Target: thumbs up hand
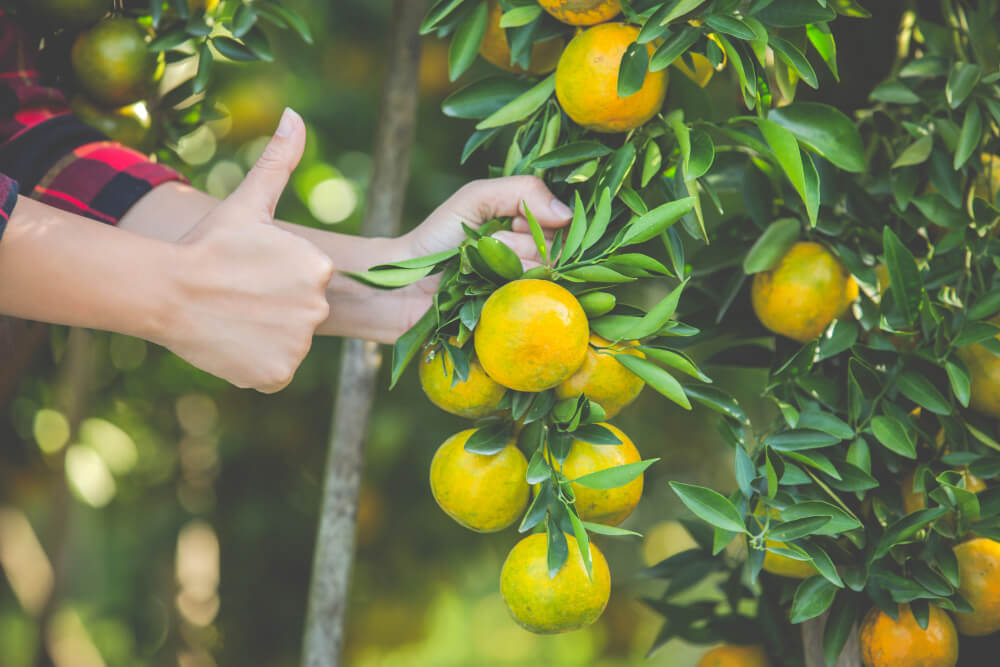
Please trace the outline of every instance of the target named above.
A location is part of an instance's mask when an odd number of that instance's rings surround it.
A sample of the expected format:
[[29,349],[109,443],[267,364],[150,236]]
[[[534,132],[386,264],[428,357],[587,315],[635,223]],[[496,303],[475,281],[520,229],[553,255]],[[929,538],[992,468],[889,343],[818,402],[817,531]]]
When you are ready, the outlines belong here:
[[173,302],[167,310],[173,316],[161,328],[165,335],[157,341],[194,365],[242,387],[269,393],[285,388],[309,350],[316,327],[326,319],[330,310],[324,293],[335,269],[329,257],[309,242],[274,225],[274,210],[291,173],[301,159],[305,142],[305,125],[299,116],[289,109],[284,114],[275,134],[254,167],[234,193],[208,213],[178,242],[173,270]]

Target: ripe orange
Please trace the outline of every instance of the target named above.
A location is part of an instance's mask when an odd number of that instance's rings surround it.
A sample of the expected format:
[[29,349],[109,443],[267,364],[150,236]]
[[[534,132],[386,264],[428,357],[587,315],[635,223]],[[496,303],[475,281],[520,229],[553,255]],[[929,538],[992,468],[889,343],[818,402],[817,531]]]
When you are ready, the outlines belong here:
[[645,359],[645,355],[641,350],[628,349],[638,345],[637,341],[619,343],[614,345],[596,334],[591,334],[590,343],[584,363],[576,373],[556,387],[557,398],[564,399],[584,394],[591,400],[600,404],[609,419],[615,416],[638,396],[645,384],[643,380],[627,369],[615,359],[613,354],[600,350],[609,349]]
[[141,151],[151,150],[151,119],[145,107],[139,103],[112,110],[103,109],[95,105],[83,95],[76,95],[71,99],[70,108],[77,118],[98,130],[112,140]]
[[[970,391],[970,407],[979,412],[989,416],[1000,417],[1000,358],[982,345],[977,343],[962,347],[957,350],[958,355],[965,363],[969,371],[971,380]],[[988,320],[993,324],[1000,327],[1000,314]]]
[[[525,69],[511,63],[511,52],[505,30],[498,25],[503,12],[498,0],[489,0],[487,26],[478,52],[485,60],[502,69],[516,73],[525,73]],[[555,37],[544,41],[535,43],[532,48],[530,65],[526,73],[538,75],[547,73],[555,69],[565,43],[563,39]]]
[[784,255],[776,267],[755,275],[752,287],[752,306],[761,323],[771,331],[803,343],[818,337],[843,309],[849,276],[838,258],[820,244],[812,242],[798,242]]
[[723,645],[712,649],[703,655],[695,667],[770,667],[770,662],[766,652],[762,646],[756,645]]
[[[618,96],[617,88],[620,63],[628,46],[634,42],[639,32],[638,28],[620,23],[608,23],[594,26],[576,35],[563,52],[556,70],[556,95],[564,111],[577,123],[592,130],[611,133],[628,131],[650,120],[662,107],[668,84],[667,69],[647,73],[642,87],[635,94],[622,98]],[[645,46],[651,55],[654,49],[651,43]]]
[[117,17],[103,21],[77,37],[71,51],[72,66],[77,79],[90,98],[103,105],[116,108],[137,102],[151,92],[162,65],[162,54],[155,54],[147,48],[148,30],[136,22],[127,18]]
[[837,315],[838,319],[849,316],[851,307],[858,298],[860,293],[859,285],[852,275],[848,275],[844,291],[844,300]]
[[610,20],[621,12],[620,0],[539,0],[539,4],[548,13],[558,20],[569,25],[582,26],[588,26]]
[[[574,507],[582,520],[611,525],[618,525],[632,513],[641,498],[645,476],[641,475],[623,486],[607,490],[593,489],[572,483],[571,487],[575,496]],[[612,424],[601,423],[623,442],[619,445],[597,445],[579,440],[573,440],[569,453],[561,468],[564,475],[570,480],[608,468],[640,461],[641,457],[633,442],[618,428]]]
[[958,591],[971,605],[975,610],[971,613],[955,612],[955,624],[962,635],[979,636],[990,634],[1000,629],[1000,543],[986,538],[977,538],[961,543],[953,548],[958,561],[960,585]]
[[[474,356],[470,361],[467,381],[454,382],[454,370],[449,356],[441,349],[427,348],[419,365],[419,375],[421,386],[432,403],[449,413],[472,419],[477,419],[493,413],[506,390],[488,376]],[[449,341],[453,346],[457,342],[454,337]]]
[[578,370],[583,363],[588,349],[589,327],[585,313],[579,303],[569,291],[553,282],[535,279],[523,279],[510,282],[497,289],[486,301],[475,331],[475,350],[482,367],[491,378],[507,388],[529,392],[538,392],[555,387]]
[[895,621],[878,607],[873,607],[865,616],[859,629],[859,637],[863,664],[867,667],[953,667],[957,663],[959,646],[954,624],[945,612],[931,603],[929,622],[926,630],[921,629],[914,618],[909,605],[899,605],[899,620]]
[[48,27],[63,27],[71,29],[78,29],[92,25],[112,10],[113,0],[33,0],[29,3],[22,2],[30,12],[32,16],[44,23]]
[[518,519],[526,507],[530,493],[526,480],[527,460],[512,441],[496,455],[485,455],[465,451],[464,446],[476,429],[468,429],[451,436],[439,447],[432,460],[430,468],[430,482],[432,494],[443,511],[465,527],[478,532],[495,532],[506,528]]
[[516,622],[529,631],[542,634],[560,633],[580,629],[596,621],[606,606],[610,596],[610,575],[606,560],[595,544],[590,544],[593,579],[588,578],[581,551],[575,537],[567,534],[568,558],[554,578],[550,578],[547,561],[547,535],[538,532],[523,539],[510,551],[502,567],[500,581],[501,592],[509,612]]

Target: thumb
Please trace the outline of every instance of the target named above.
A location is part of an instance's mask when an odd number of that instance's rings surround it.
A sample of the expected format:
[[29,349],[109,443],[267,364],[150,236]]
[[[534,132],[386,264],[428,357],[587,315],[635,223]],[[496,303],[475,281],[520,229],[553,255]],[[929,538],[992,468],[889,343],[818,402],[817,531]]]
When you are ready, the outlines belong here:
[[237,189],[230,195],[230,199],[237,201],[240,205],[267,212],[269,219],[273,217],[276,206],[292,172],[298,164],[304,151],[306,133],[303,119],[291,108],[286,108],[274,135],[251,170]]

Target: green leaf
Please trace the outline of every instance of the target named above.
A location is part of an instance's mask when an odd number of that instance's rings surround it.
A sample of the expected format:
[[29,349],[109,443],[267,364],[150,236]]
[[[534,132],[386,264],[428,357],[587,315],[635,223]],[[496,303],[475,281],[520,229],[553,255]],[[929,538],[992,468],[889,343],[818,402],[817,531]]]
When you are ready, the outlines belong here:
[[[276,3],[267,4],[267,9],[276,14],[299,35],[302,40],[308,44],[313,44],[313,38],[308,23],[300,14],[295,11]],[[254,8],[259,10],[262,4],[255,4]]]
[[755,39],[755,33],[745,24],[740,20],[734,17],[721,14],[715,14],[705,17],[705,23],[715,31],[725,33],[737,38],[748,41]]
[[620,246],[642,243],[655,237],[675,223],[694,208],[695,198],[691,197],[681,199],[664,204],[629,222],[625,228],[623,237]]
[[964,407],[968,407],[970,398],[971,382],[971,378],[964,366],[948,360],[945,364],[945,368],[953,393],[960,404]]
[[751,497],[753,493],[752,483],[757,476],[756,470],[743,445],[736,442],[734,461],[734,469],[738,487],[745,497]]
[[781,518],[786,521],[791,521],[807,517],[822,516],[830,517],[830,522],[816,529],[814,535],[836,536],[862,527],[861,522],[856,518],[839,507],[823,501],[803,501],[787,507],[781,510]]
[[592,569],[592,555],[590,545],[589,537],[585,528],[575,511],[569,509],[567,513],[570,519],[575,537],[584,563],[588,578],[592,580],[593,576]]
[[641,187],[645,188],[648,184],[660,171],[662,164],[662,153],[658,143],[652,139],[648,143],[644,153],[643,166],[641,177]]
[[918,267],[913,256],[888,225],[883,230],[883,247],[885,260],[888,268],[891,289],[897,305],[906,321],[912,325],[916,319],[923,296],[923,286]]
[[258,56],[246,46],[238,41],[228,37],[222,36],[210,38],[211,44],[221,55],[231,60],[239,62],[250,62],[258,60]]
[[749,250],[743,262],[744,273],[750,275],[772,269],[795,243],[800,238],[801,226],[798,220],[791,218],[782,218],[771,223]]
[[952,414],[952,409],[946,398],[924,375],[912,370],[906,370],[899,375],[896,380],[897,386],[904,396],[933,413],[943,415]]
[[583,240],[587,224],[586,215],[583,202],[578,191],[575,191],[574,213],[560,256],[560,262],[564,263],[574,257],[580,247]]
[[547,521],[547,565],[550,578],[554,578],[568,558],[568,546],[566,537],[551,514],[550,514]]
[[838,167],[847,171],[857,173],[863,172],[866,166],[861,136],[854,122],[841,111],[829,105],[812,102],[796,102],[785,107],[773,109],[768,113],[768,119],[777,123],[789,131],[804,144]]
[[953,168],[957,170],[962,167],[977,148],[982,137],[983,125],[980,107],[972,102],[967,108],[953,162]]
[[558,147],[534,159],[529,163],[531,167],[543,169],[573,164],[594,158],[598,158],[610,154],[612,150],[600,142],[584,140],[571,143]]
[[[656,72],[664,69],[670,65],[679,57],[689,50],[701,36],[701,32],[697,28],[686,26],[682,30],[668,38],[659,46],[650,59],[648,66],[649,71]],[[647,22],[647,27],[651,24]]]
[[629,370],[642,379],[652,388],[683,408],[690,410],[691,406],[684,389],[676,379],[670,373],[649,361],[632,355],[616,355],[615,359]]
[[823,648],[824,658],[828,666],[833,666],[838,660],[857,619],[858,613],[856,598],[850,595],[840,594],[835,600],[825,623],[823,633]]
[[945,98],[951,108],[956,109],[963,103],[978,83],[982,74],[982,67],[978,64],[963,62],[955,62],[949,74],[945,88]]
[[230,31],[234,37],[240,38],[256,23],[257,15],[249,5],[244,4],[240,4],[237,8],[234,14]]
[[650,41],[658,35],[657,30],[665,27],[679,17],[692,11],[705,2],[705,0],[668,0],[654,13],[648,18],[642,32],[650,31],[645,35],[640,35],[640,40],[644,43]]
[[838,588],[844,588],[844,583],[837,569],[829,555],[821,548],[811,541],[803,540],[797,544],[811,557],[814,566],[820,574],[832,584]]
[[198,49],[198,68],[192,84],[192,93],[196,95],[203,93],[207,87],[211,73],[213,61],[212,51],[207,41],[201,44]]
[[487,5],[486,1],[480,1],[471,12],[466,15],[458,25],[450,43],[449,54],[449,77],[452,82],[456,81],[475,61],[487,27]]
[[755,14],[756,18],[769,25],[781,28],[788,28],[804,26],[809,24],[829,21],[835,18],[836,14],[832,8],[819,6],[816,2],[797,0],[776,0]]
[[877,440],[888,449],[902,456],[912,459],[916,459],[916,447],[910,435],[904,425],[895,418],[886,416],[876,416],[871,421],[871,429]]
[[944,506],[921,510],[911,513],[889,525],[870,556],[870,560],[877,560],[885,556],[894,545],[909,539],[928,524],[945,515],[950,510]]
[[890,168],[894,169],[899,167],[920,164],[927,160],[930,155],[933,145],[933,139],[931,135],[924,135],[918,139],[905,149],[897,158]]
[[655,333],[668,324],[676,309],[685,284],[683,281],[669,293],[636,323],[635,327],[629,330],[625,338],[636,339],[645,338]]
[[537,5],[529,5],[516,7],[502,13],[499,25],[503,29],[520,27],[528,24],[536,20],[542,13],[542,8]]
[[822,23],[807,26],[807,35],[809,40],[824,61],[837,82],[840,82],[839,76],[837,58],[837,52],[835,38],[827,25]]
[[771,149],[778,163],[801,198],[810,216],[810,222],[814,224],[818,202],[813,200],[807,189],[805,168],[796,138],[790,131],[773,121],[764,119],[754,119]]
[[529,209],[526,201],[522,201],[522,207],[528,222],[531,234],[541,257],[546,265],[549,261],[549,255],[543,230],[537,220]]
[[691,150],[689,162],[684,173],[685,179],[689,181],[700,178],[706,174],[713,164],[715,157],[715,147],[708,133],[697,128],[690,133]]
[[395,342],[393,350],[390,389],[395,386],[406,368],[422,347],[436,327],[437,321],[437,313],[434,307],[428,309],[418,321]]
[[870,100],[896,104],[904,104],[909,105],[921,102],[921,98],[908,87],[898,80],[891,80],[882,83],[875,87],[869,95]]
[[430,274],[434,265],[417,268],[372,269],[362,272],[344,272],[345,275],[357,281],[370,286],[382,288],[396,288],[405,286],[418,281]]
[[487,266],[491,270],[506,280],[517,280],[523,273],[523,268],[520,259],[514,251],[505,244],[492,237],[483,237],[475,244],[480,256]]
[[616,195],[628,176],[636,160],[636,147],[632,141],[626,141],[611,157],[605,164],[601,174],[596,182],[595,193],[607,188],[612,196]]
[[434,31],[438,27],[440,23],[459,7],[465,0],[437,0],[428,12],[423,21],[419,31],[422,36]]
[[255,26],[243,36],[243,43],[256,55],[259,60],[266,62],[273,62],[274,58],[272,50],[267,36],[260,26]]
[[622,440],[604,425],[598,424],[588,424],[579,427],[571,433],[574,439],[592,444],[606,446],[617,446],[622,444]]
[[836,593],[837,587],[820,575],[815,575],[801,582],[795,592],[789,615],[789,619],[794,625],[819,616],[829,608],[833,601]]
[[161,52],[173,49],[188,41],[190,37],[182,25],[179,24],[165,32],[161,33],[148,44],[149,51],[157,52]]
[[634,42],[627,47],[620,63],[617,84],[617,94],[619,98],[626,98],[639,91],[644,83],[649,63],[649,54],[647,45]]
[[826,433],[841,440],[846,440],[854,437],[854,430],[846,423],[837,417],[830,413],[817,410],[804,410],[800,414],[797,426],[800,429],[810,429]]
[[823,448],[839,443],[842,439],[832,435],[818,431],[806,429],[794,429],[770,436],[765,440],[765,444],[775,450],[789,452]]
[[735,398],[725,392],[706,385],[693,385],[689,384],[683,386],[684,392],[692,399],[709,408],[734,419],[743,425],[749,425],[749,421],[745,413]]
[[453,257],[459,254],[460,250],[459,247],[447,250],[438,252],[427,255],[388,263],[375,266],[370,270],[378,270],[392,268],[417,268],[432,267]]
[[577,484],[591,489],[606,490],[622,487],[640,476],[650,466],[661,459],[655,458],[637,462],[611,467],[581,476],[571,481]]
[[544,479],[541,483],[538,491],[528,508],[518,528],[518,533],[524,533],[538,525],[545,517],[548,506],[556,498],[552,483],[550,479]]
[[587,250],[599,241],[603,236],[609,225],[612,211],[611,202],[611,194],[609,188],[604,188],[600,193],[597,206],[592,219],[586,231],[581,248],[581,253]]
[[823,526],[831,521],[831,517],[821,516],[809,517],[781,523],[771,527],[768,531],[767,535],[768,539],[783,541],[790,541],[799,539],[813,534],[816,529]]
[[477,124],[476,129],[481,130],[508,125],[523,120],[539,109],[553,95],[555,84],[555,75],[553,74],[544,79],[505,105]]
[[710,383],[712,382],[711,378],[704,374],[689,357],[677,351],[650,347],[642,345],[639,349],[645,353],[647,357],[688,375],[703,382]]
[[562,277],[577,282],[610,283],[619,283],[630,282],[636,279],[635,277],[626,275],[607,266],[603,265],[585,265],[561,273]]
[[669,482],[670,486],[688,508],[697,516],[708,523],[725,531],[737,533],[746,533],[742,517],[735,506],[726,498],[717,492],[704,487],[677,482]]
[[815,71],[801,50],[790,42],[772,34],[769,39],[768,44],[786,65],[794,69],[806,84],[815,89],[818,88],[818,78]]
[[512,424],[500,422],[488,425],[478,429],[469,437],[464,446],[465,451],[485,455],[494,455],[502,451],[510,443],[513,436]]
[[590,532],[603,535],[619,537],[628,536],[632,536],[643,537],[640,533],[618,527],[584,521],[583,526]]
[[528,89],[529,81],[503,76],[498,76],[480,80],[463,87],[450,95],[442,102],[442,111],[445,116],[468,119],[480,119],[490,116],[521,95]]

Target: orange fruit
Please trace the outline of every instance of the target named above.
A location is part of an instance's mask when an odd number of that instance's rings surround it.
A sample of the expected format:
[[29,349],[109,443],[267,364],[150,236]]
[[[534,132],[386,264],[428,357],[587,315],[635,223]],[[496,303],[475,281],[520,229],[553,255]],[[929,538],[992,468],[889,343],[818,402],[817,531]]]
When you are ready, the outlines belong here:
[[859,285],[852,275],[848,275],[844,291],[844,300],[837,315],[838,319],[849,316],[851,307],[858,298],[860,293]]
[[162,54],[156,54],[147,48],[148,30],[135,21],[121,17],[115,17],[101,22],[89,30],[80,34],[74,43],[71,52],[72,66],[77,79],[90,98],[103,105],[117,108],[137,102],[151,92],[162,67]]
[[73,29],[83,28],[94,24],[112,10],[114,0],[33,0],[29,3],[22,2],[34,17],[43,22],[48,27],[63,27]]
[[766,652],[762,646],[754,645],[723,645],[712,649],[704,654],[695,667],[770,667],[770,662]]
[[451,436],[436,451],[430,466],[430,485],[433,496],[443,511],[464,527],[479,532],[496,532],[509,526],[517,520],[526,508],[530,493],[526,480],[527,460],[512,441],[496,455],[485,455],[467,451],[463,447],[476,429],[468,429]]
[[535,43],[532,48],[530,65],[527,70],[511,63],[511,52],[505,29],[500,27],[499,22],[503,12],[498,0],[489,0],[487,25],[479,50],[479,55],[492,64],[504,70],[520,74],[525,72],[536,75],[545,74],[555,69],[565,43],[563,39],[555,37],[547,40]]
[[502,567],[500,579],[501,593],[509,612],[516,622],[529,631],[542,634],[560,633],[580,629],[596,621],[604,610],[610,597],[610,574],[606,560],[595,544],[590,544],[593,578],[588,577],[579,546],[574,535],[566,535],[568,550],[567,560],[554,578],[549,576],[547,557],[547,534],[537,533],[520,540],[509,553]]
[[626,368],[614,358],[614,354],[600,350],[610,349],[645,359],[645,355],[641,350],[628,349],[638,345],[638,341],[614,344],[595,334],[591,334],[590,343],[584,363],[577,372],[556,387],[557,398],[564,399],[586,394],[587,398],[600,404],[609,419],[615,416],[638,396],[645,384],[643,380]]
[[76,95],[71,99],[70,108],[77,118],[98,130],[112,140],[141,151],[151,150],[150,140],[152,136],[150,116],[145,106],[140,103],[111,110],[104,109],[95,105],[83,95]]
[[899,620],[895,621],[878,607],[873,607],[865,616],[859,628],[859,636],[862,661],[865,667],[954,667],[958,659],[958,639],[954,625],[946,613],[935,605],[931,604],[927,630],[921,629],[913,615],[908,604],[899,605]]
[[648,567],[656,564],[680,552],[695,548],[698,546],[689,532],[678,520],[668,520],[657,523],[645,531],[641,549],[642,561]]
[[[635,40],[639,32],[638,28],[620,23],[608,23],[594,26],[576,35],[563,52],[557,68],[555,85],[557,98],[564,111],[577,123],[592,130],[611,133],[628,131],[643,124],[654,116],[663,105],[669,78],[666,69],[655,72],[648,72],[640,90],[628,97],[620,98],[617,91],[619,67],[625,51]],[[655,47],[647,43],[646,47],[651,56]]]
[[971,605],[975,611],[970,613],[954,612],[955,622],[961,635],[980,636],[990,634],[1000,629],[1000,543],[986,538],[976,538],[957,545],[953,549],[958,561],[959,577],[960,584],[958,591]]
[[[633,512],[641,497],[644,483],[644,476],[640,475],[629,483],[612,489],[594,489],[571,483],[571,487],[575,496],[574,506],[580,519],[608,525],[618,525]],[[640,461],[641,457],[633,442],[616,426],[606,423],[601,423],[623,442],[619,445],[597,445],[574,439],[568,455],[560,469],[569,480],[613,467]]]
[[620,0],[539,0],[539,5],[552,16],[563,23],[576,26],[589,26],[607,21],[621,13]]
[[[957,351],[958,355],[966,365],[969,371],[971,380],[970,389],[970,407],[979,412],[989,416],[1000,417],[1000,358],[981,344],[976,343],[961,347]],[[992,324],[1000,326],[1000,314],[988,320]]]
[[474,338],[475,350],[482,367],[492,379],[507,388],[529,392],[540,392],[558,385],[577,371],[584,362],[588,348],[589,327],[585,313],[576,298],[566,289],[550,281],[534,279],[522,279],[507,283],[495,291],[484,304]]
[[[477,419],[493,413],[506,390],[488,376],[474,357],[470,360],[468,378],[464,381],[455,382],[454,371],[450,358],[443,349],[430,347],[425,350],[419,368],[419,376],[422,389],[431,402],[446,412],[471,419]],[[453,337],[449,342],[453,345],[458,341]]]
[[818,337],[842,311],[848,286],[848,274],[839,259],[822,245],[814,242],[798,242],[786,253],[775,268],[755,274],[752,286],[752,304],[757,317],[765,327],[773,332],[803,343]]

